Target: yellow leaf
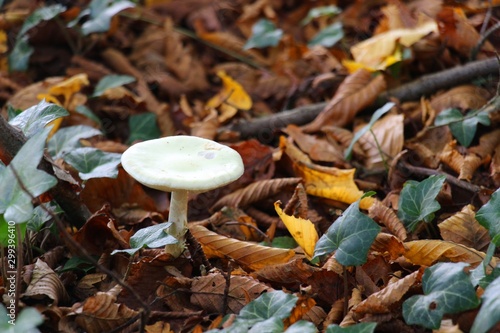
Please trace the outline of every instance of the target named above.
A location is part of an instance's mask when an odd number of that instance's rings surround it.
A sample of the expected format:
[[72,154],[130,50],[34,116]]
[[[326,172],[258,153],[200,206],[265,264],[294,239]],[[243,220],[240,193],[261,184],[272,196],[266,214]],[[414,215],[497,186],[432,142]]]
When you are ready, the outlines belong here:
[[355,62],[362,64],[369,67],[380,69],[385,69],[390,61],[385,60],[389,57],[393,55],[398,43],[407,47],[409,47],[430,33],[438,31],[437,25],[434,21],[430,21],[415,28],[409,29],[408,28],[391,30],[374,36],[351,47],[351,53]]
[[216,74],[222,79],[223,86],[222,90],[216,95],[209,100],[206,105],[207,108],[216,108],[223,104],[227,104],[237,109],[244,110],[249,110],[252,106],[252,101],[250,97],[241,85],[223,71],[220,71]]
[[77,74],[49,88],[48,92],[52,95],[64,95],[64,106],[66,107],[72,95],[80,91],[83,86],[89,85],[87,74],[81,73],[82,74]]
[[285,214],[282,210],[280,206],[281,202],[277,201],[274,205],[276,211],[283,222],[294,239],[298,244],[304,251],[308,259],[311,259],[314,253],[314,249],[317,241],[318,241],[318,235],[314,225],[310,220],[299,218]]
[[[349,204],[352,204],[363,196],[364,192],[359,190],[354,180],[355,169],[341,169],[333,167],[326,167],[314,164],[308,157],[292,144],[287,143],[284,137],[280,143],[280,147],[284,148],[286,153],[292,160],[295,174],[303,178],[307,194],[334,200]],[[368,197],[361,200],[360,205],[361,209],[368,209],[375,201],[373,197]]]

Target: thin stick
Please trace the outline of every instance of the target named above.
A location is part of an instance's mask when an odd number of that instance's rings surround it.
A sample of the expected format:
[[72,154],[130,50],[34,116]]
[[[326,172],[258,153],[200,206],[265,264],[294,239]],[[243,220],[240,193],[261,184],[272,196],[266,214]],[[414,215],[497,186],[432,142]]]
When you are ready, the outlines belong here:
[[349,293],[348,284],[347,267],[343,266],[343,274],[344,292],[344,317],[347,315],[348,311]]

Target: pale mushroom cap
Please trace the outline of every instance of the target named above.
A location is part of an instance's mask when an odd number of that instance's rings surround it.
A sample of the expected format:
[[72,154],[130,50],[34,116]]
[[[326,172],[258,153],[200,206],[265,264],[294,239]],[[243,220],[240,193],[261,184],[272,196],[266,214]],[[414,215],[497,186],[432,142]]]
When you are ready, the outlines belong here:
[[232,182],[240,177],[244,171],[244,167],[241,156],[233,149],[210,140],[192,136],[171,136],[138,143],[130,147],[122,154],[121,161],[123,168],[137,181],[148,187],[169,192],[177,190],[185,190],[197,192],[202,192],[217,188]]

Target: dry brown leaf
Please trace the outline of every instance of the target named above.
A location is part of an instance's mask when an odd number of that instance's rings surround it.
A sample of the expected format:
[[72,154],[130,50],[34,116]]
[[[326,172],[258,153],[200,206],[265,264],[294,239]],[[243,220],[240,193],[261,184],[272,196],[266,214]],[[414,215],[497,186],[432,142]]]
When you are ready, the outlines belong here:
[[483,106],[488,100],[490,94],[486,89],[473,85],[460,85],[444,92],[431,99],[430,106],[438,113],[445,109],[452,108],[458,108],[464,110],[477,109]]
[[65,288],[59,277],[45,262],[40,259],[37,259],[34,265],[32,274],[27,289],[21,296],[26,300],[48,303],[50,303],[56,306],[60,303],[66,302],[69,298]]
[[372,79],[371,73],[365,70],[359,70],[348,76],[340,86],[332,99],[319,115],[316,117],[314,121],[303,127],[304,132],[314,132],[318,131],[324,126],[334,125],[342,127],[351,122],[359,111],[373,103],[380,93],[386,89],[386,84],[382,74]]
[[404,115],[388,115],[375,122],[370,131],[360,137],[359,142],[365,154],[363,161],[365,165],[368,169],[383,167],[385,163],[393,158],[400,153],[403,147],[404,139],[404,123],[403,125]]
[[388,254],[390,260],[395,260],[405,253],[406,250],[403,242],[395,236],[390,234],[384,233],[379,233],[376,238],[369,250],[378,252],[382,254]]
[[438,225],[443,240],[458,243],[480,251],[486,251],[491,240],[488,233],[488,230],[478,223],[475,218],[475,213],[472,205],[467,205],[460,211],[439,224]]
[[227,295],[225,295],[226,279],[222,274],[209,274],[209,275],[196,278],[193,278],[191,290],[191,302],[201,308],[207,313],[224,313],[226,309],[221,309],[224,302],[224,297],[228,297],[227,309],[228,313],[238,314],[242,308],[250,301],[255,299],[263,293],[275,290],[268,286],[248,276],[242,276],[232,275],[230,278],[230,285]]
[[212,206],[211,210],[214,211],[226,206],[237,207],[245,207],[255,202],[268,198],[281,192],[287,188],[293,189],[301,180],[300,178],[276,178],[272,179],[259,181],[252,183],[244,188],[240,189],[221,198]]
[[391,312],[391,308],[398,306],[401,299],[408,291],[411,287],[420,282],[423,274],[423,269],[414,272],[394,283],[388,285],[379,291],[371,295],[356,306],[353,310],[353,315],[355,319],[359,321],[367,314],[382,314]]
[[377,222],[382,223],[388,230],[402,241],[406,241],[407,235],[406,230],[403,224],[399,219],[393,209],[386,206],[382,203],[377,201],[368,209],[369,216]]
[[274,283],[278,283],[286,285],[305,284],[307,283],[307,281],[318,268],[316,268],[305,263],[303,259],[296,259],[286,263],[269,266],[252,273],[253,276],[262,281],[266,281]]
[[294,142],[299,146],[302,151],[309,155],[312,160],[323,162],[331,162],[342,165],[345,163],[342,151],[336,148],[326,140],[316,136],[306,134],[296,125],[291,124],[283,131],[293,138]]
[[109,292],[99,292],[94,296],[87,298],[83,304],[74,310],[75,321],[84,331],[91,333],[97,333],[110,331],[138,315],[138,312],[129,308],[123,304],[116,304],[116,296]]
[[[478,44],[481,37],[478,31],[473,26],[468,23],[466,16],[462,9],[457,7],[443,7],[443,8],[436,18],[438,25],[441,39],[451,47],[458,51],[462,56],[470,56],[472,49]],[[495,52],[494,48],[487,40],[482,47],[482,51]]]
[[200,225],[192,225],[189,227],[192,234],[202,246],[205,252],[208,257],[215,257],[224,258],[228,257],[234,260],[240,265],[252,270],[258,270],[270,265],[275,265],[285,263],[295,256],[295,252],[291,250],[267,247],[252,243],[229,238],[215,233]]
[[440,161],[448,166],[457,173],[460,173],[463,167],[464,163],[464,156],[456,150],[456,140],[452,140],[445,146],[443,150],[439,155]]
[[415,138],[419,140],[407,140],[404,147],[408,148],[414,152],[410,157],[413,161],[413,164],[423,166],[434,169],[437,169],[440,162],[440,154],[444,148],[452,139],[451,133],[447,125],[441,127],[429,129],[429,127],[425,127]]
[[495,150],[490,166],[490,175],[498,189],[499,186],[500,188],[500,145],[498,145]]
[[[430,266],[439,261],[464,262],[470,264],[473,268],[480,264],[485,257],[485,253],[481,252],[469,247],[459,244],[447,241],[437,240],[418,240],[404,243],[407,249],[408,249],[404,255],[410,262],[417,265]],[[489,265],[494,267],[494,262]]]

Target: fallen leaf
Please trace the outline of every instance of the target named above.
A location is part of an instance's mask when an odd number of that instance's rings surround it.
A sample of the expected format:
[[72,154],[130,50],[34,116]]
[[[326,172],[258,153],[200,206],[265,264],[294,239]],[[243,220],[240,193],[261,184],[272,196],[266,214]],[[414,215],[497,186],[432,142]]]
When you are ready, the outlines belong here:
[[190,230],[192,234],[202,246],[204,251],[208,257],[231,258],[239,264],[251,270],[258,270],[270,265],[274,265],[284,263],[296,255],[293,250],[273,248],[268,247],[249,242],[241,241],[223,236],[215,233],[200,225],[191,225]]
[[298,218],[285,214],[282,210],[280,206],[281,202],[277,201],[274,205],[276,211],[283,222],[294,239],[304,251],[308,259],[313,258],[315,245],[319,238],[315,227],[313,223],[309,220]]

